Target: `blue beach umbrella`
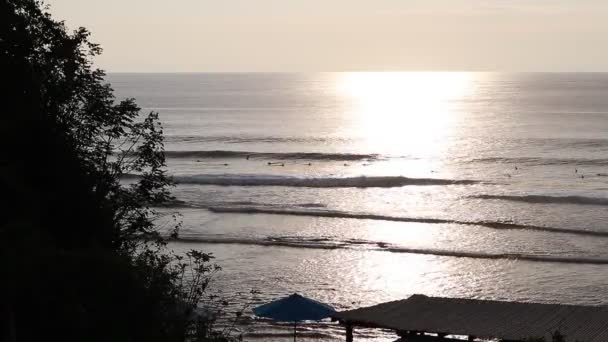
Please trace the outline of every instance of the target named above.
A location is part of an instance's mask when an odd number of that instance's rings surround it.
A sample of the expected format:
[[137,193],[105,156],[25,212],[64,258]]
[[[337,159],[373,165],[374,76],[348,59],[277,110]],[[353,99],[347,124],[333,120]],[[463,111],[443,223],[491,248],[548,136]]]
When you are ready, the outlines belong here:
[[336,312],[331,306],[302,296],[296,293],[291,295],[254,308],[253,312],[258,316],[272,319],[276,321],[290,322],[294,322],[294,342],[296,339],[296,327],[298,321],[311,320],[320,320],[329,316]]

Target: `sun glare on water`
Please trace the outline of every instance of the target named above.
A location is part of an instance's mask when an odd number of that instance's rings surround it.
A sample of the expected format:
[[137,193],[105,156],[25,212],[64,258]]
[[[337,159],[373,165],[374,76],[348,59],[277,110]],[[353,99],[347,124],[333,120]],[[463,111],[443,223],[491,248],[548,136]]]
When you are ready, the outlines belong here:
[[[473,74],[448,72],[444,73],[428,72],[375,72],[371,73],[350,73],[340,74],[336,81],[337,94],[346,103],[343,120],[343,129],[348,130],[347,134],[358,137],[361,145],[355,148],[371,153],[400,157],[375,163],[368,167],[350,168],[349,171],[358,174],[395,175],[426,178],[449,177],[441,160],[448,153],[452,139],[460,133],[458,126],[464,119],[462,103],[473,91]],[[425,229],[392,229],[391,225],[374,222],[369,224],[369,241],[386,241],[407,246],[433,245],[422,241],[433,238],[433,234],[425,233]],[[416,284],[406,285],[408,279],[402,278],[389,279],[385,276],[395,273],[390,262],[385,266],[381,264],[360,266],[373,268],[377,275],[363,281],[378,289],[383,289],[397,297],[402,296],[405,288],[414,289]],[[357,199],[365,212],[385,212],[380,203],[412,203],[415,207],[417,192],[410,192],[406,194],[396,189],[392,191],[383,191],[381,197],[369,201],[363,197]],[[415,257],[414,265],[409,265],[409,271],[424,273],[431,265],[426,257]],[[389,284],[400,284],[397,288]],[[412,279],[421,279],[413,275]]]
[[443,141],[449,136],[452,126],[459,119],[453,104],[470,92],[473,75],[469,73],[447,72],[365,72],[363,73],[347,73],[339,75],[336,84],[338,94],[346,99],[348,106],[346,119],[354,133],[365,141],[366,149],[377,152],[401,155],[434,156],[441,151]]

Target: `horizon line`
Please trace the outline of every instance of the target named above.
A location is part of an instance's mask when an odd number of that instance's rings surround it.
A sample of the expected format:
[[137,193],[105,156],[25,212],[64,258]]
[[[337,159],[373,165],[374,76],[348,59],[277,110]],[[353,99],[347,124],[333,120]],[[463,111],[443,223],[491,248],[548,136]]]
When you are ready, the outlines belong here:
[[544,74],[593,73],[608,73],[608,70],[598,71],[500,71],[478,70],[354,70],[332,71],[112,71],[101,69],[108,74],[231,74],[229,73],[240,74],[302,74],[306,73],[310,74],[319,73],[499,73],[522,74]]

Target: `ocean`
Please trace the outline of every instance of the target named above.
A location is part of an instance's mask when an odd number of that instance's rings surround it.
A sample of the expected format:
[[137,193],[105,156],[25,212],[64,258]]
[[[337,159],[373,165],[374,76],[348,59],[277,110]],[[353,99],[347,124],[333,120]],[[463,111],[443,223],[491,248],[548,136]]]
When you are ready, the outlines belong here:
[[[172,190],[178,201],[170,210],[182,213],[181,239],[171,245],[175,250],[200,249],[214,254],[223,269],[213,282],[216,288],[232,296],[232,303],[260,303],[295,292],[326,302],[341,310],[405,298],[412,294],[487,299],[598,305],[608,303],[608,73],[550,73],[383,72],[377,73],[241,73],[111,74],[107,77],[119,98],[134,97],[144,111],[158,111],[164,126],[168,169],[178,185]],[[291,325],[258,324],[247,339],[286,340],[291,336]],[[334,324],[302,326],[301,337],[343,341],[343,330]],[[355,330],[357,341],[390,340],[395,336],[381,331]]]

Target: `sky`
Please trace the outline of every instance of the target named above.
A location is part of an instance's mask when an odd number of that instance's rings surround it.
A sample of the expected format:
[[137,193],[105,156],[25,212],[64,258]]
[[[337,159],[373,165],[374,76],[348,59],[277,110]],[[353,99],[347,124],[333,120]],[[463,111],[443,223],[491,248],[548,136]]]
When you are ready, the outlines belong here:
[[608,71],[608,0],[54,0],[47,0],[55,19],[65,20],[70,29],[82,26],[92,30],[92,40],[103,45],[104,53],[97,60],[97,65],[110,72],[253,72],[276,71],[541,71]]

